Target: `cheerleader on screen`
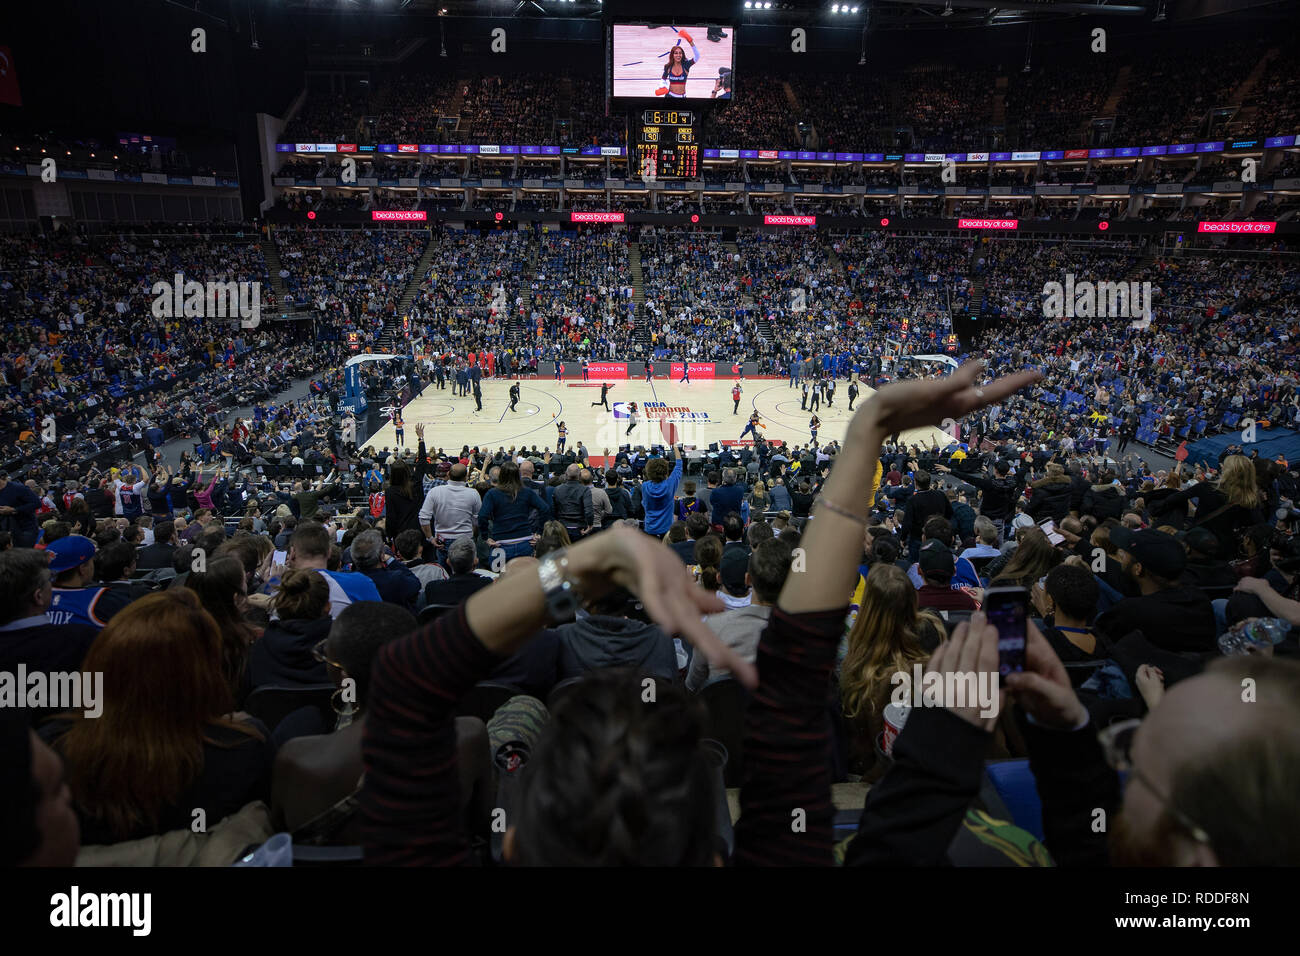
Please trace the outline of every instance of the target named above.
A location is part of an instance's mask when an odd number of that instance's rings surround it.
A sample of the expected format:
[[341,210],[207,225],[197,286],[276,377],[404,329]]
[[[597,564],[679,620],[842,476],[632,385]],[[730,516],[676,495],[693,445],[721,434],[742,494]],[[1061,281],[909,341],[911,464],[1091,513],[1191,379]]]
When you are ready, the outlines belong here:
[[[655,96],[663,95],[669,98],[684,98],[686,94],[686,83],[690,69],[700,60],[700,54],[689,33],[682,31],[677,31],[679,39],[667,54],[668,59],[662,74],[662,79],[669,85],[656,89]],[[694,58],[687,58],[681,45],[682,40],[689,44]]]

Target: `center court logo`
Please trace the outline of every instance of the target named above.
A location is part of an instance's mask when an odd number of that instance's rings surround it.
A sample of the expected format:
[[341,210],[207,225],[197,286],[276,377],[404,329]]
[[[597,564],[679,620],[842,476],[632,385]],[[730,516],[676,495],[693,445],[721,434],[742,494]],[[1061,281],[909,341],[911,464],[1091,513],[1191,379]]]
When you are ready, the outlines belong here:
[[[672,406],[662,402],[643,402],[638,407],[638,413],[643,419],[659,421],[684,422],[711,422],[712,420],[707,412],[697,412],[686,406]],[[628,402],[614,402],[611,406],[614,419],[628,419],[630,416],[627,409]]]

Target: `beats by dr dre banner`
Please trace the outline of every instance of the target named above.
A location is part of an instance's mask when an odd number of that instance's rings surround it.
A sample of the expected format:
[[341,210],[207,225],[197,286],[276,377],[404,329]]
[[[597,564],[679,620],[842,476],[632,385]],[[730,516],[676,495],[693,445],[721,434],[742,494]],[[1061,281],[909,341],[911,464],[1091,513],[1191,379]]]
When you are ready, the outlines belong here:
[[1219,222],[1203,221],[1198,223],[1197,233],[1241,234],[1273,234],[1276,229],[1276,222]]
[[1014,230],[1018,229],[1018,219],[958,219],[957,224],[959,229],[983,229]]
[[571,212],[569,221],[577,223],[621,223],[625,221],[625,214],[621,212]]
[[[691,378],[710,379],[715,378],[716,363],[690,363],[689,366]],[[672,363],[670,367],[670,376],[674,379],[681,379],[684,374],[684,367],[682,363]]]
[[628,367],[626,363],[597,363],[593,362],[588,365],[589,377],[594,379],[598,378],[609,379],[628,379]]
[[427,221],[427,211],[380,211],[376,210],[372,212],[372,221]]
[[816,216],[804,215],[764,215],[763,221],[764,225],[774,225],[815,226],[816,222]]

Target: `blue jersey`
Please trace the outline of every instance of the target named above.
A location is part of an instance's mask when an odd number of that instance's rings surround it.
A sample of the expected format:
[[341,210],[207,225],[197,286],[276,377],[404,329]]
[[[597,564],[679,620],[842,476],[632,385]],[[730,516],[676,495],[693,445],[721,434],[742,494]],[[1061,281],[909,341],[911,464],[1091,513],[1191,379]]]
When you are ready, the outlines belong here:
[[53,588],[50,607],[47,611],[47,616],[51,624],[58,625],[73,623],[100,629],[107,625],[107,619],[100,615],[100,610],[107,610],[107,601],[103,609],[98,607],[100,600],[109,589],[101,587],[93,588]]
[[337,618],[347,606],[358,601],[381,601],[382,599],[373,581],[364,574],[352,572],[339,572],[324,570],[318,570],[326,578],[330,592],[330,613],[332,618]]

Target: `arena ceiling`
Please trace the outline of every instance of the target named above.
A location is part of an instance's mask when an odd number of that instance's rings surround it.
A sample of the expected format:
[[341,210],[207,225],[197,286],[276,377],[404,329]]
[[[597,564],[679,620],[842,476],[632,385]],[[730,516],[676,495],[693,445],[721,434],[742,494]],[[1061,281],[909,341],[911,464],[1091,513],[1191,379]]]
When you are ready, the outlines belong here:
[[[843,3],[825,0],[731,0],[696,2],[682,5],[683,16],[692,19],[747,24],[785,23],[874,30],[973,27],[1052,21],[1091,16],[1153,22],[1187,20],[1283,6],[1283,0],[849,0]],[[323,14],[369,12],[381,15],[595,19],[608,15],[638,19],[663,19],[662,14],[649,12],[644,3],[621,0],[271,0],[277,6]]]

